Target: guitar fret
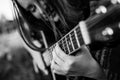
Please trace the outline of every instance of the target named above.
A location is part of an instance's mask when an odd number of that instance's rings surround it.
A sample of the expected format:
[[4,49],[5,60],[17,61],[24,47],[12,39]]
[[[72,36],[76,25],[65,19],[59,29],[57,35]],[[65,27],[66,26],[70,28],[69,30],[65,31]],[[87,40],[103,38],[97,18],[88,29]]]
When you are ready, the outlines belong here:
[[73,43],[74,49],[78,49],[79,47],[79,45],[76,38],[75,31],[73,31],[69,34],[71,34],[71,38]]
[[64,44],[63,45],[63,40],[60,40],[58,43],[60,47],[63,51],[65,51]]
[[76,30],[76,35],[77,33],[78,40],[80,44],[80,46],[84,44],[84,42],[82,36],[79,25],[75,30]]
[[73,50],[73,48],[72,43],[70,39],[70,35],[68,34],[66,37],[67,44],[69,48],[70,54]]
[[66,51],[65,44],[63,43],[65,43],[63,38],[61,41],[60,39],[61,43],[61,48],[62,46],[65,53]]
[[[58,44],[63,51],[67,54],[71,54],[71,53],[76,51],[77,50],[81,47],[82,44],[83,46],[84,42],[82,36],[81,31],[79,26],[77,26],[66,35],[58,41]],[[55,44],[51,47],[50,48],[51,50],[49,51],[53,51],[52,50],[55,46],[57,44]]]
[[76,28],[79,26],[77,26],[74,31],[75,31],[75,36],[78,46],[78,48],[80,48],[80,44],[77,36],[77,33]]
[[63,39],[63,44],[66,54],[69,54],[69,49],[68,49],[65,37]]
[[75,41],[75,39],[73,39],[74,31],[72,30],[70,34],[70,40],[72,44],[73,51],[75,50],[75,49],[74,45],[76,44],[73,44]]

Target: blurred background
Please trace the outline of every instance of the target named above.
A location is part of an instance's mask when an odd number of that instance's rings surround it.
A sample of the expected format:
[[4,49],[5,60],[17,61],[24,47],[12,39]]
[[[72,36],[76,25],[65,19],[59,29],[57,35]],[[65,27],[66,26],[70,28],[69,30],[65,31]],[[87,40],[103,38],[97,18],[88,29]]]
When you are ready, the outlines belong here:
[[14,20],[13,11],[11,0],[0,0],[0,80],[40,80],[40,76],[38,76],[37,72],[36,74],[33,67],[32,58],[28,51],[23,47],[23,43],[21,38],[17,30],[17,24]]

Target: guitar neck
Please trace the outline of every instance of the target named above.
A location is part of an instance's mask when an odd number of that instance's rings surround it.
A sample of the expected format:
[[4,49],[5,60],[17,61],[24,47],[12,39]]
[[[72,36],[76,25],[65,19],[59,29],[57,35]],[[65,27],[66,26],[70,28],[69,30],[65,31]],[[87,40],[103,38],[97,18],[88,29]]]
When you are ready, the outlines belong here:
[[45,58],[46,61],[50,62],[52,59],[52,55],[51,51],[53,50],[57,43],[60,46],[63,51],[67,54],[71,54],[80,49],[82,45],[87,45],[91,43],[97,42],[101,42],[107,45],[112,43],[110,42],[115,42],[115,41],[120,39],[120,34],[119,36],[120,32],[120,5],[116,5],[114,6],[113,6],[109,9],[107,13],[99,15],[96,15],[90,18],[85,21],[87,23],[82,22],[82,21],[74,28],[68,33],[57,42],[48,49],[48,53],[43,54]]
[[45,59],[45,63],[46,61],[48,65],[52,59],[52,51],[56,45],[57,44],[60,46],[63,51],[67,54],[71,54],[80,49],[82,45],[90,44],[90,40],[89,35],[87,31],[86,25],[82,22],[79,23],[79,24],[68,33],[57,42],[48,49],[48,52],[44,53],[43,55]]
[[[86,23],[80,22],[79,24],[68,33],[62,38],[57,42],[58,44],[61,48],[66,54],[71,54],[80,49],[82,45],[90,44],[90,40],[86,25],[84,24]],[[54,45],[50,48],[54,48],[55,44]]]

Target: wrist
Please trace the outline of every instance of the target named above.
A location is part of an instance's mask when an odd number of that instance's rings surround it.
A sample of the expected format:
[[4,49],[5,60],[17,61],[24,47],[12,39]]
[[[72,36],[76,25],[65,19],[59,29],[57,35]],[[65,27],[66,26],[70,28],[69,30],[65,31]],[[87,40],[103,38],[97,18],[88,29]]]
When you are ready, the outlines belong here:
[[84,76],[91,78],[93,78],[99,80],[107,80],[105,74],[103,70],[97,62],[93,59],[93,60],[90,65],[88,69],[88,71],[86,75]]

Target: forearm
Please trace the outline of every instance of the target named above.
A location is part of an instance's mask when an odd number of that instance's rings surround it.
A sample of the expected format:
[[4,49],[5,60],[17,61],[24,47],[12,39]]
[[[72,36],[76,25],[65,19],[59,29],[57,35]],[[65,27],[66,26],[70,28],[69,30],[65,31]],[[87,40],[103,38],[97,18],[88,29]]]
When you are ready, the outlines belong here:
[[91,64],[91,68],[90,66],[88,74],[86,74],[86,77],[95,78],[93,79],[100,80],[107,80],[106,77],[106,76],[103,70],[98,63],[94,60],[93,60]]

